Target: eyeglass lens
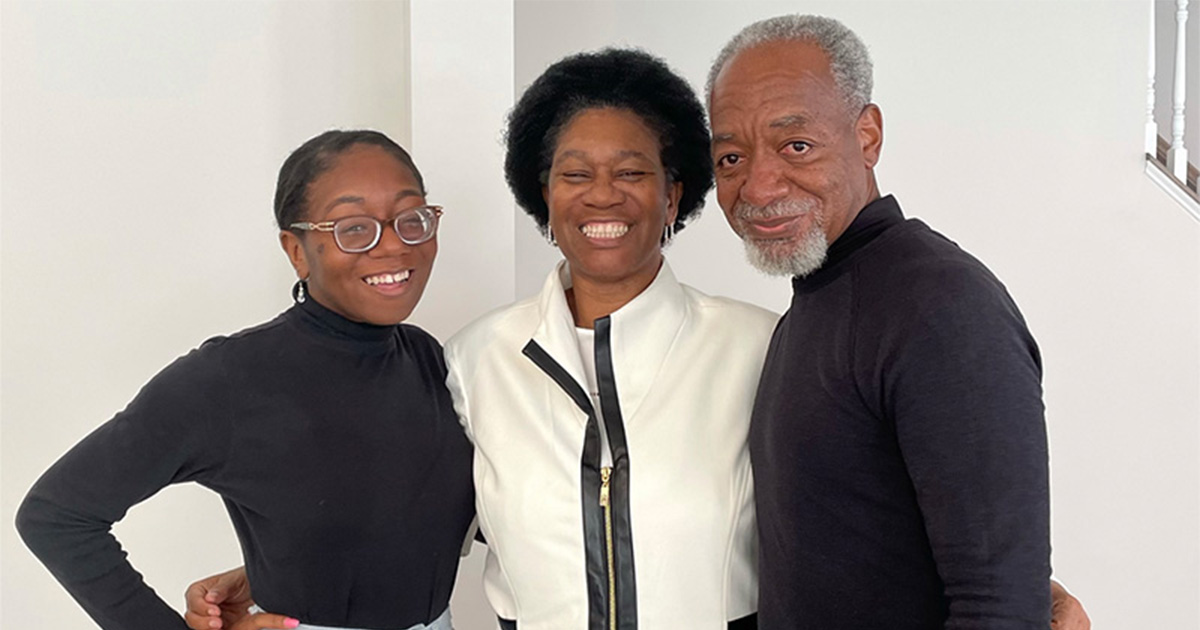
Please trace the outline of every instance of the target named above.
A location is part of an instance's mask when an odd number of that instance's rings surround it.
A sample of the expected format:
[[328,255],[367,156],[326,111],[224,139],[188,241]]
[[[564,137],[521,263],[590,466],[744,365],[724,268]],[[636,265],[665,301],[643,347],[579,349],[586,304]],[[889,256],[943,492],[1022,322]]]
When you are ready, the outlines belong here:
[[[350,217],[337,221],[334,225],[334,235],[338,246],[346,252],[355,253],[368,250],[376,245],[381,235],[382,223],[370,217]],[[403,242],[412,245],[423,243],[431,238],[436,230],[437,221],[436,210],[426,207],[418,207],[403,212],[389,222]]]
[[423,211],[415,211],[402,213],[393,220],[394,227],[398,235],[407,243],[417,243],[422,242],[432,235],[435,216],[433,212],[427,209]]

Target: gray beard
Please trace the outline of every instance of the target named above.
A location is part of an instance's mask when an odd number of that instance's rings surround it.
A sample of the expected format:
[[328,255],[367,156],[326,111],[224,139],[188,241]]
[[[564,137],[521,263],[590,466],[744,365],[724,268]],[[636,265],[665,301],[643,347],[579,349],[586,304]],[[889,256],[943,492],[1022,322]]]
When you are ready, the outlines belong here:
[[[820,268],[825,261],[828,247],[823,228],[823,217],[818,215],[811,223],[807,232],[792,240],[758,240],[743,238],[747,259],[752,266],[769,275],[805,277]],[[804,212],[815,212],[813,205],[795,201],[785,200],[763,208],[758,208],[742,203],[735,208],[735,215],[741,220],[747,220],[753,216],[779,216]]]

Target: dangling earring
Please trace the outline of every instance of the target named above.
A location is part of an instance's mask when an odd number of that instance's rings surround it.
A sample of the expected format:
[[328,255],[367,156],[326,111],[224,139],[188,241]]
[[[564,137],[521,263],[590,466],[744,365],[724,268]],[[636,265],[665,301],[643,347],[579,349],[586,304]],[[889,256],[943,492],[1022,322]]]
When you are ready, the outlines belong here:
[[661,244],[666,245],[670,243],[673,239],[675,234],[675,228],[673,222],[665,225],[662,239]]
[[547,227],[547,240],[549,244],[553,247],[557,247],[557,242],[553,233],[552,228]]
[[299,304],[305,302],[307,298],[306,293],[306,280],[302,279],[297,281],[292,288],[292,296],[295,303]]

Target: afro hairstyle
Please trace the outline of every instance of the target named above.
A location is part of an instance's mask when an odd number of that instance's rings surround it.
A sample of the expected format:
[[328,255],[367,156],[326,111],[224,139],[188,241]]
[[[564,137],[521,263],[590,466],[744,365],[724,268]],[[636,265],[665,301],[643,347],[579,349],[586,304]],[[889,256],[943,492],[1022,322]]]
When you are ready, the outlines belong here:
[[710,156],[710,136],[703,108],[689,84],[658,58],[641,50],[607,48],[599,51],[574,54],[553,64],[529,86],[509,115],[506,136],[505,176],[518,204],[535,220],[543,234],[548,230],[549,212],[542,189],[546,182],[559,135],[577,113],[593,108],[617,108],[634,112],[657,134],[661,153],[660,158],[671,181],[683,185],[674,227],[677,232],[702,206],[706,195],[713,185],[713,169]]

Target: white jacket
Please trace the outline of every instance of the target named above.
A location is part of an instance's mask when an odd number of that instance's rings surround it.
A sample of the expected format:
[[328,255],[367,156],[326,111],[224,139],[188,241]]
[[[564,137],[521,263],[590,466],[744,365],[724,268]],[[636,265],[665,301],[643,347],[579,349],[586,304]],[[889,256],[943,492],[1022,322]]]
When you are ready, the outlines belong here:
[[497,615],[518,621],[519,630],[630,630],[725,629],[726,622],[753,613],[757,607],[755,519],[747,436],[755,392],[776,315],[752,305],[706,295],[678,283],[665,262],[651,286],[620,310],[596,322],[595,341],[600,398],[613,456],[613,469],[600,470],[599,431],[587,393],[574,322],[563,292],[570,279],[564,262],[549,277],[539,295],[485,315],[447,342],[448,384],[463,426],[475,446],[474,477],[479,524],[489,544],[484,588]]

